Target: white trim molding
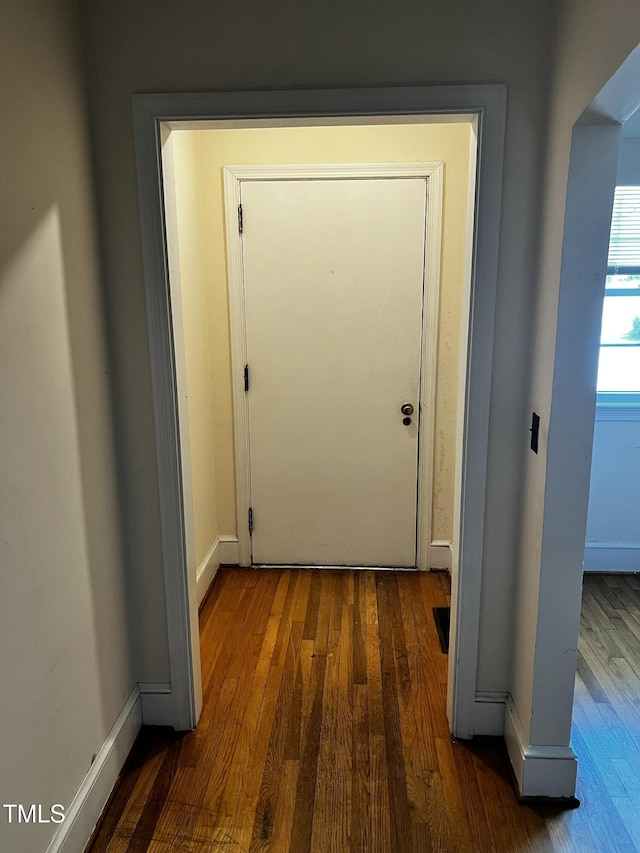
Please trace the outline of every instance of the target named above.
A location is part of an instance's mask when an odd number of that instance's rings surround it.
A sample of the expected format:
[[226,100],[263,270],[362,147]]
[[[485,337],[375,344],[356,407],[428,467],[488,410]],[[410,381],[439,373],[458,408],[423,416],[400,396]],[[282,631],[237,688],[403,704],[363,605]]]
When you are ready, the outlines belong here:
[[447,570],[450,574],[452,563],[452,553],[451,548],[452,544],[450,540],[432,540],[429,547],[428,564],[428,568]]
[[422,331],[419,448],[416,567],[424,571],[430,568],[435,423],[436,377],[444,180],[444,163],[438,162],[389,163],[229,165],[223,167],[232,368],[237,515],[240,566],[252,566],[251,541],[245,520],[251,505],[251,485],[249,419],[249,400],[244,388],[243,368],[247,361],[246,319],[245,314],[242,236],[236,225],[236,213],[241,202],[241,186],[243,181],[312,180],[354,180],[406,178],[423,178],[427,183],[425,254],[423,289],[424,306]]
[[207,554],[196,571],[196,584],[198,609],[201,606],[221,565],[239,565],[239,557],[238,538],[234,536],[217,536]]
[[598,404],[596,408],[595,421],[627,421],[631,422],[640,420],[640,405],[625,405],[603,404]]
[[573,800],[575,795],[577,772],[577,757],[571,746],[539,745],[530,745],[524,735],[521,723],[511,696],[507,696],[505,702],[506,711],[504,729],[504,735],[511,764],[514,772],[519,796],[523,798],[536,797]]
[[219,550],[220,566],[235,566],[239,565],[238,540],[237,536],[226,536],[222,535],[219,537],[219,542],[218,546]]
[[172,726],[173,714],[173,701],[171,684],[163,682],[139,682],[138,686],[141,700],[142,722],[146,725]]
[[505,709],[505,702],[508,694],[504,692],[490,691],[477,691],[475,700],[474,735],[487,736],[497,736],[502,737],[504,733]]
[[363,117],[375,117],[375,121],[457,120],[461,115],[477,123],[477,170],[475,190],[473,257],[469,267],[471,272],[469,324],[462,339],[467,340],[464,405],[460,420],[464,427],[461,468],[455,499],[458,522],[453,536],[458,557],[452,602],[452,623],[447,710],[452,733],[461,738],[472,736],[478,654],[484,535],[488,445],[506,109],[506,87],[500,84],[329,90],[152,94],[133,96],[134,131],[156,441],[164,575],[174,726],[179,731],[195,727],[201,707],[201,683],[195,575],[188,570],[178,408],[173,339],[171,290],[168,270],[162,168],[161,127],[185,127],[194,122],[240,126],[267,126],[276,120],[309,125],[338,121],[345,125],[362,122]]
[[153,111],[134,108],[134,133],[139,191],[139,204],[152,381],[163,561],[170,671],[173,707],[172,724],[177,730],[189,730],[195,727],[202,708],[202,687],[195,582],[187,555],[189,531],[185,522],[184,474],[181,456],[181,424],[179,412],[182,407],[176,382],[176,363],[171,286],[166,240],[167,231],[162,187],[163,181],[161,127]]
[[583,567],[585,572],[612,573],[629,573],[640,572],[640,542],[608,542],[586,541],[585,546],[585,551]]
[[70,806],[66,809],[64,822],[60,824],[46,849],[46,853],[76,853],[84,849],[105,806],[142,725],[142,714],[139,689],[137,684],[131,692],[72,801]]

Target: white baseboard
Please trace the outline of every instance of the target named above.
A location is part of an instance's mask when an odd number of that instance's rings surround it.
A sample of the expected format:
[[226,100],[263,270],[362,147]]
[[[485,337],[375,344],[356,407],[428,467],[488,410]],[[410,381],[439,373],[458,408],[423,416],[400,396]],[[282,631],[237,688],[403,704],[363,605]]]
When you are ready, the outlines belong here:
[[445,569],[451,572],[451,542],[447,540],[435,540],[431,542],[429,549],[429,566],[433,569]]
[[473,714],[473,729],[474,735],[487,736],[503,736],[504,732],[505,708],[506,692],[476,692]]
[[141,700],[142,722],[146,725],[152,725],[173,726],[175,722],[175,710],[170,683],[144,682],[138,682]]
[[634,542],[630,543],[608,542],[585,542],[584,572],[597,572],[601,573],[608,572],[616,573],[621,572],[640,572],[640,543]]
[[577,770],[577,757],[570,746],[529,745],[522,734],[522,728],[518,714],[511,697],[507,696],[505,703],[506,708],[504,734],[508,752],[515,776],[520,797],[575,798]]
[[218,536],[215,540],[196,572],[196,584],[197,606],[200,607],[221,564],[222,565],[237,565],[239,561],[239,549],[237,537],[229,536]]
[[220,536],[219,538],[220,558],[220,566],[228,565],[235,566],[239,564],[239,546],[237,536]]
[[66,812],[64,822],[60,824],[46,849],[46,853],[77,853],[84,850],[116,782],[118,776],[127,758],[142,724],[142,716],[139,690],[137,684],[132,691],[95,758],[93,763]]

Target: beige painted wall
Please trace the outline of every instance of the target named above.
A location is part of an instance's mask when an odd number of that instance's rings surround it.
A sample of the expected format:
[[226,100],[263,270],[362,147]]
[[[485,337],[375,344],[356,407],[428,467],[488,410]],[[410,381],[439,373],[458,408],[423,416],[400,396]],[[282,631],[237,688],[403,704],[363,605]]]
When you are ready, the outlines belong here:
[[[193,273],[191,280],[207,281],[206,293],[200,297],[199,305],[208,311],[208,319],[194,315],[190,328],[196,341],[189,343],[190,350],[199,352],[202,379],[207,356],[213,391],[213,422],[207,451],[200,443],[192,455],[194,467],[194,493],[199,501],[195,480],[196,469],[208,470],[211,446],[215,447],[214,475],[219,532],[232,536],[236,531],[231,373],[222,166],[234,164],[326,163],[445,161],[445,194],[443,216],[441,303],[440,308],[434,474],[433,539],[450,540],[453,535],[453,473],[461,300],[465,251],[470,125],[462,123],[446,124],[342,127],[264,128],[174,132],[176,139],[191,137],[191,152],[199,140],[200,184],[203,221],[204,278]],[[198,412],[203,422],[197,425],[198,433],[210,424],[209,412]],[[185,176],[184,194],[193,196],[193,176]],[[184,231],[184,245],[191,255],[194,242]],[[208,322],[209,349],[202,344],[202,332]],[[182,266],[183,242],[180,247]]]
[[[215,324],[216,313],[211,306],[214,295],[206,274],[205,265],[207,240],[203,240],[204,228],[202,204],[203,196],[199,154],[200,139],[197,133],[181,131],[173,133],[173,163],[176,191],[176,210],[184,352],[186,374],[188,423],[194,529],[195,567],[199,567],[214,543],[218,532],[216,505],[216,460],[227,448],[216,451],[218,443],[214,423],[214,402],[217,398],[218,379],[217,354],[214,350],[218,330]],[[233,533],[235,521],[230,529]]]
[[[54,802],[68,807],[135,683],[129,635],[114,446],[113,414],[98,259],[85,98],[73,4],[46,0],[5,0],[0,6],[0,95],[5,123],[0,144],[0,562],[0,666],[2,730],[0,773],[1,803],[42,804],[44,817]],[[57,825],[9,823],[4,808],[0,820],[1,851],[43,851]]]

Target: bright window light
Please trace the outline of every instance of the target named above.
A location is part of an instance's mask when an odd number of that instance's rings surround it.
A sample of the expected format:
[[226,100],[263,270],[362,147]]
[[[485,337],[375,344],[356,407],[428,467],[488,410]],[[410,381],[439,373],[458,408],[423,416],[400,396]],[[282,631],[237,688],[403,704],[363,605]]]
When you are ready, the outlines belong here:
[[597,388],[599,403],[634,403],[640,406],[640,186],[619,186],[615,190],[603,311]]

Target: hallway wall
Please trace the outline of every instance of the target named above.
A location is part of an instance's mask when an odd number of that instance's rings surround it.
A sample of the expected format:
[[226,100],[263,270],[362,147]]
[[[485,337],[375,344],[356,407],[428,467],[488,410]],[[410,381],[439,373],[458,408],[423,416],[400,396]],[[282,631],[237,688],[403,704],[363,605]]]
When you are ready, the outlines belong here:
[[188,437],[191,472],[195,559],[195,570],[202,565],[220,532],[235,534],[235,496],[232,482],[230,499],[232,514],[231,528],[220,527],[217,504],[219,496],[224,509],[227,483],[221,484],[216,469],[220,455],[224,458],[226,447],[221,447],[217,436],[216,406],[220,393],[216,379],[218,331],[210,305],[213,297],[211,283],[205,264],[206,247],[211,241],[210,234],[205,240],[205,234],[199,134],[193,132],[177,132],[172,134],[175,200],[180,283],[180,319],[173,310],[174,323],[182,321],[182,340],[184,351],[188,421]]
[[[0,95],[4,119],[0,163],[0,659],[2,730],[0,780],[1,804],[40,804],[46,818],[53,803],[68,807],[134,685],[130,651],[112,421],[112,403],[97,250],[85,97],[74,5],[60,0],[6,0],[0,7]],[[57,824],[18,824],[3,807],[0,814],[0,848],[4,851],[44,851]]]
[[640,419],[637,409],[618,409],[613,411],[597,408],[595,421],[584,562],[584,571],[609,572],[640,572],[640,533],[638,529],[638,507],[640,503]]

